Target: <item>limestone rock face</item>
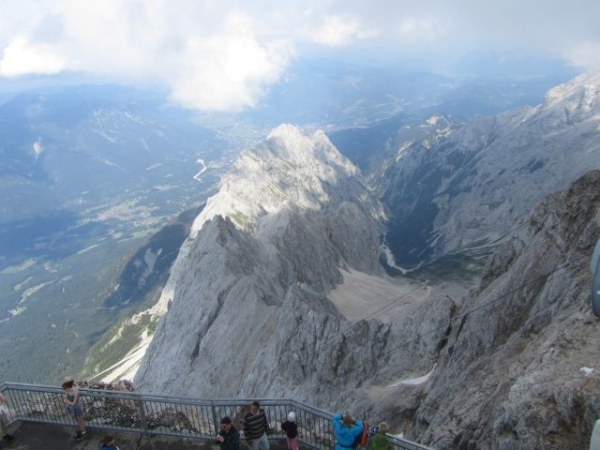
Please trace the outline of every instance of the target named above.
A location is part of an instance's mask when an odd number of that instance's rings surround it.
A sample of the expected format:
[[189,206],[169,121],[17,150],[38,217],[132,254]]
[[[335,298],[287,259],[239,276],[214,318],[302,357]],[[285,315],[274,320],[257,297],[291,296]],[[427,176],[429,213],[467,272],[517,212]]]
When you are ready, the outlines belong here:
[[[591,313],[589,257],[600,234],[600,170],[586,171],[598,165],[597,77],[577,80],[552,92],[540,108],[515,111],[499,117],[478,119],[466,126],[441,117],[428,121],[430,137],[402,147],[388,165],[388,184],[381,190],[388,205],[400,206],[388,226],[403,216],[426,244],[414,258],[432,258],[454,250],[480,245],[495,249],[478,281],[462,300],[443,293],[416,301],[409,296],[396,298],[390,303],[412,303],[406,314],[387,322],[374,319],[348,320],[327,296],[343,280],[346,269],[385,278],[380,252],[381,225],[386,218],[380,204],[355,167],[338,152],[321,132],[309,135],[288,124],[276,129],[264,143],[244,153],[195,221],[192,232],[181,249],[154,314],[162,315],[134,381],[142,392],[202,397],[291,397],[330,411],[352,411],[372,422],[389,421],[392,431],[439,449],[586,449],[592,425],[600,413],[600,386],[597,363],[600,323]],[[411,197],[407,190],[421,179],[418,195]],[[397,239],[410,228],[399,228]]]
[[587,449],[593,424],[600,414],[600,383],[596,358],[600,336],[600,321],[591,313],[589,257],[600,234],[600,171],[591,171],[576,181],[566,190],[547,197],[533,212],[526,223],[489,260],[478,288],[474,289],[462,305],[461,314],[453,323],[447,345],[443,349],[416,415],[414,436],[435,448],[522,449]]
[[492,244],[510,230],[519,219],[530,212],[547,194],[566,188],[570,182],[590,169],[599,168],[600,141],[597,136],[600,125],[600,73],[579,77],[548,92],[543,103],[535,108],[524,108],[507,112],[495,117],[480,117],[466,123],[452,117],[434,116],[420,124],[401,128],[394,138],[394,146],[382,168],[371,175],[390,213],[389,244],[399,264],[404,267],[413,267],[454,252],[463,251]]
[[[203,397],[249,395],[280,395],[290,389],[289,378],[297,380],[302,373],[328,380],[355,356],[346,355],[347,342],[339,341],[340,328],[350,327],[325,295],[343,280],[340,270],[352,268],[367,273],[384,275],[380,263],[380,229],[378,218],[381,208],[361,181],[357,169],[336,150],[320,132],[310,137],[294,127],[285,125],[275,130],[264,144],[243,154],[233,170],[222,182],[222,188],[197,218],[190,238],[183,246],[161,300],[167,307],[136,376],[136,383],[143,391]],[[369,333],[354,336],[357,349]],[[306,354],[315,353],[309,360],[298,359],[300,348]],[[308,378],[295,392],[303,391],[309,382]],[[290,345],[289,357],[283,344]],[[329,355],[340,353],[332,362]]]

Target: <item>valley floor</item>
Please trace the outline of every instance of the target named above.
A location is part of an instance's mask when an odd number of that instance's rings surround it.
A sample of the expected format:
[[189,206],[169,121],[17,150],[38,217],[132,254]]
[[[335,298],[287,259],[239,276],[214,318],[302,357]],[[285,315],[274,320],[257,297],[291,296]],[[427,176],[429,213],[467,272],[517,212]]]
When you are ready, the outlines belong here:
[[342,271],[344,280],[342,285],[331,291],[328,297],[345,317],[350,320],[377,319],[386,323],[398,320],[410,314],[413,309],[423,302],[432,299],[448,296],[458,303],[470,288],[468,281],[464,283],[452,282],[443,282],[437,285],[432,285],[426,281],[409,278],[395,278],[370,275],[351,269],[348,271]]

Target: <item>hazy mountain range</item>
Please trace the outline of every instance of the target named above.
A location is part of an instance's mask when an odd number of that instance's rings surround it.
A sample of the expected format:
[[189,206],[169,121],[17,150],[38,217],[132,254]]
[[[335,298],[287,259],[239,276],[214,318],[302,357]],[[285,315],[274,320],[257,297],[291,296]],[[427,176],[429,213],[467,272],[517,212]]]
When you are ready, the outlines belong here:
[[[35,88],[35,78],[20,83],[31,90],[10,94],[6,83],[1,84],[0,125],[0,187],[2,194],[0,225],[0,341],[7,343],[3,378],[47,382],[62,378],[65,371],[78,372],[93,345],[110,339],[122,316],[128,317],[146,302],[155,304],[167,274],[150,269],[165,269],[176,255],[170,250],[181,241],[181,232],[192,224],[184,213],[185,223],[174,217],[187,209],[197,210],[213,192],[218,179],[243,148],[251,147],[282,121],[297,123],[309,130],[353,130],[373,141],[363,154],[378,153],[387,135],[378,131],[416,120],[432,111],[446,111],[466,117],[485,111],[496,112],[514,105],[535,104],[546,89],[573,71],[555,64],[549,70],[529,67],[526,76],[517,71],[510,76],[495,77],[477,67],[467,76],[412,73],[405,67],[374,68],[316,60],[293,67],[285,78],[255,110],[232,114],[198,114],[168,106],[162,94],[115,86],[72,86],[56,78],[57,86]],[[126,344],[107,359],[114,362],[130,348]],[[18,359],[24,351],[35,355],[25,364]],[[173,220],[177,223],[166,230],[150,240],[151,236]],[[361,157],[344,145],[344,150],[356,163]],[[93,367],[106,370],[104,354]]]
[[[107,378],[130,377],[146,392],[199,396],[289,396],[329,409],[354,410],[374,422],[385,418],[396,432],[438,448],[583,448],[600,407],[594,381],[593,350],[599,332],[589,306],[589,274],[580,268],[600,234],[598,187],[598,148],[600,76],[584,75],[548,91],[540,106],[522,106],[489,117],[475,116],[462,102],[441,102],[442,98],[469,91],[435,77],[416,77],[405,94],[360,106],[366,97],[377,99],[375,92],[358,89],[366,79],[362,73],[350,86],[365,97],[346,99],[348,107],[332,109],[334,118],[314,116],[308,104],[300,108],[309,119],[275,127],[262,141],[257,137],[278,118],[266,112],[235,123],[230,115],[196,116],[165,108],[162,103],[115,95],[108,106],[103,95],[80,92],[67,102],[63,92],[27,94],[5,103],[2,184],[12,203],[1,232],[9,238],[1,276],[10,310],[0,325],[2,342],[22,336],[0,367],[3,373],[22,380],[44,364],[53,368],[42,375],[46,380],[85,366],[84,375]],[[36,363],[20,363],[17,351],[36,342]],[[40,202],[38,210],[23,207],[30,198]],[[242,154],[234,142],[252,143]],[[174,212],[195,207],[175,220]],[[20,232],[39,219],[30,234]],[[67,103],[74,109],[61,117]],[[417,90],[418,81],[431,89]]]
[[[192,222],[175,218],[186,210],[199,208],[211,192],[220,174],[240,151],[210,131],[195,124],[188,112],[167,107],[161,98],[127,88],[114,86],[82,86],[77,88],[48,88],[20,94],[0,105],[0,188],[2,192],[0,227],[1,250],[0,255],[0,340],[5,343],[6,362],[2,369],[7,379],[51,381],[66,371],[79,371],[91,345],[118,319],[120,312],[115,306],[127,307],[155,294],[151,275],[133,300],[121,293],[132,290],[120,279],[122,270],[128,271],[128,262],[148,239],[166,225],[172,231],[182,226],[180,233],[160,234],[153,241],[161,241],[162,252],[154,267],[168,269]],[[28,363],[19,360],[24,350],[35,355]]]
[[[598,171],[589,173],[533,209],[547,195],[563,188],[598,165],[598,143],[592,137],[600,124],[598,75],[582,77],[550,91],[542,105],[457,125],[437,115],[419,124],[398,130],[398,136],[411,136],[395,143],[396,151],[384,155],[382,170],[370,173],[371,188],[357,169],[320,131],[310,135],[291,125],[278,126],[264,142],[241,155],[196,220],[157,305],[131,322],[158,323],[140,333],[135,349],[139,358],[148,345],[134,381],[142,391],[206,397],[217,391],[224,396],[292,396],[326,408],[361,411],[369,418],[388,418],[398,431],[437,448],[514,448],[582,448],[600,407],[584,368],[593,358],[598,329],[589,304],[589,254],[599,235]],[[419,271],[419,277],[386,276],[396,267],[385,246],[404,224],[399,214],[419,214],[419,203],[435,205],[431,212],[411,221],[403,233],[415,235],[414,223],[421,223],[422,236],[407,253],[416,252],[431,272]],[[547,350],[563,345],[563,333],[576,323],[578,343],[568,353]],[[466,258],[476,250],[478,255],[491,254],[478,282],[469,270],[478,260]],[[467,256],[450,270],[436,271],[434,263],[459,253]],[[573,401],[583,405],[576,413],[564,413]],[[396,261],[403,257],[402,246],[391,250]],[[555,398],[551,403],[540,402],[539,396]],[[540,385],[531,384],[532,377],[539,377]]]

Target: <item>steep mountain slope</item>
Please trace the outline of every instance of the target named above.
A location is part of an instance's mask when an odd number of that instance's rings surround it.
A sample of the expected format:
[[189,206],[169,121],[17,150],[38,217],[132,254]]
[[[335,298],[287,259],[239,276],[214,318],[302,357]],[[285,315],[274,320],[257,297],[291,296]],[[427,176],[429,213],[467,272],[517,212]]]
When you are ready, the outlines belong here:
[[400,266],[412,267],[453,252],[462,252],[492,243],[508,231],[519,217],[526,213],[548,193],[565,188],[571,180],[592,168],[600,167],[600,142],[597,138],[600,121],[600,73],[579,77],[548,92],[543,103],[537,107],[511,111],[492,118],[481,117],[465,123],[451,117],[433,116],[418,126],[406,125],[399,130],[388,145],[391,150],[381,170],[372,172],[371,178],[375,182],[390,215],[387,241]]
[[534,211],[529,218],[489,260],[479,286],[464,300],[459,316],[453,321],[447,345],[442,351],[434,373],[421,392],[422,401],[415,414],[416,421],[412,435],[436,448],[520,449],[587,449],[593,424],[600,414],[600,382],[597,356],[600,337],[600,322],[592,313],[590,303],[590,257],[600,233],[600,171],[592,171],[574,182],[567,190],[548,196]]
[[[600,170],[585,174],[567,190],[548,196],[532,214],[530,209],[546,195],[598,163],[597,78],[589,76],[551,91],[541,107],[508,113],[498,118],[480,118],[465,125],[443,117],[434,117],[421,126],[402,129],[405,144],[387,164],[391,183],[379,185],[387,201],[408,218],[418,217],[404,233],[424,231],[420,238],[428,245],[411,255],[417,262],[479,245],[496,247],[479,282],[463,299],[443,294],[424,298],[415,282],[415,294],[395,298],[388,306],[410,302],[406,314],[386,323],[367,315],[349,321],[331,299],[331,293],[352,270],[384,278],[380,256],[381,208],[372,191],[364,185],[356,168],[340,154],[320,131],[310,136],[287,124],[276,129],[262,145],[243,153],[195,222],[189,239],[184,243],[159,302],[145,317],[162,316],[154,334],[149,329],[137,351],[138,358],[151,338],[135,379],[141,391],[196,396],[290,396],[332,410],[353,410],[373,421],[387,419],[396,431],[437,448],[530,449],[584,448],[600,406],[594,362],[600,329],[589,305],[589,254],[600,234]],[[410,198],[411,180],[419,194]],[[421,206],[432,204],[432,211],[424,213]]]
[[[4,350],[0,379],[52,383],[64,377],[64,372],[79,373],[89,350],[118,319],[119,314],[130,316],[135,310],[131,303],[142,303],[151,298],[154,304],[160,293],[151,292],[166,281],[168,267],[176,255],[190,225],[170,227],[159,233],[176,215],[205,201],[221,173],[230,162],[232,149],[211,132],[191,122],[189,112],[166,107],[162,98],[129,88],[112,86],[61,86],[18,94],[0,105],[0,338]],[[135,269],[119,273],[149,236],[159,232],[150,250],[134,263],[144,281],[134,289]],[[113,293],[115,302],[104,302]]]
[[[220,193],[211,198],[195,222],[191,236],[182,249],[156,310],[160,313],[160,305],[170,305],[158,328],[136,377],[136,383],[145,390],[180,394],[190,389],[200,395],[208,395],[217,389],[225,395],[275,393],[274,384],[255,386],[253,381],[263,366],[262,352],[272,352],[281,340],[276,334],[286,332],[300,338],[294,331],[278,324],[298,308],[286,304],[303,300],[334,317],[343,317],[325,297],[326,293],[342,281],[341,268],[352,268],[368,273],[381,274],[378,222],[380,209],[358,177],[357,169],[337,152],[321,132],[309,137],[295,127],[284,125],[274,130],[266,141],[252,150],[243,153],[227,176],[222,179]],[[286,385],[283,373],[272,372],[282,387]],[[180,342],[176,350],[171,342]]]
[[211,159],[209,155],[216,158],[217,150],[215,133],[192,124],[184,113],[178,110],[165,108],[158,97],[150,97],[145,93],[118,87],[81,86],[77,88],[36,91],[21,94],[0,106],[0,131],[3,137],[0,143],[0,187],[4,195],[1,223],[43,215],[50,209],[71,209],[93,207],[111,197],[121,195],[128,190],[140,190],[182,182],[181,175],[185,173],[187,182],[193,183],[194,170],[200,167],[194,164],[197,158]]
[[[380,82],[384,71],[352,67],[316,72],[318,64],[296,74],[277,87],[259,109],[224,119],[212,114],[191,118],[189,114],[166,106],[161,97],[116,86],[91,86],[46,88],[24,93],[0,103],[0,188],[3,200],[0,209],[0,240],[3,244],[0,260],[0,339],[9,349],[3,369],[4,378],[51,383],[65,371],[78,372],[91,345],[112,339],[112,335],[99,336],[119,320],[106,307],[130,305],[133,292],[154,297],[166,274],[154,272],[152,279],[144,277],[147,269],[165,268],[171,260],[154,247],[139,258],[131,259],[148,234],[155,232],[179,211],[201,204],[216,181],[218,174],[243,142],[255,142],[264,128],[282,120],[301,120],[310,129],[323,126],[329,129],[367,123],[402,111],[403,117],[443,105],[450,111],[472,115],[474,111],[470,100],[463,101],[464,93],[474,93],[472,86],[464,87],[464,80],[405,72],[405,67],[385,73],[386,82]],[[492,110],[524,102],[522,85],[535,97],[550,80],[537,78],[505,90],[505,81],[477,88],[477,92],[493,93],[501,89],[509,101],[498,103],[496,95],[485,95],[484,103]],[[153,326],[154,321],[145,315],[124,334],[137,342],[139,329]],[[385,298],[368,304],[372,312],[379,310]],[[27,364],[15,364],[23,353],[31,354]],[[146,283],[132,290],[138,273]],[[85,373],[97,374],[98,358]],[[351,302],[336,303],[346,315]],[[172,243],[183,236],[172,237],[160,235]],[[368,317],[362,310],[351,317]],[[216,132],[197,126],[200,122]]]

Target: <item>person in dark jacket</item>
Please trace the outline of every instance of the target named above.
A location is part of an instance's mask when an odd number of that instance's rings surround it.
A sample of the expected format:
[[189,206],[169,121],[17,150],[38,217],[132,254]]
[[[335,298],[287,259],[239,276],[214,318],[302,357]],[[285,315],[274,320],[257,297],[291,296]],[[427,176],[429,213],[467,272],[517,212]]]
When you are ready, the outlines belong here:
[[296,415],[293,411],[288,413],[287,420],[281,423],[281,429],[286,433],[288,450],[298,450],[297,433]]
[[239,432],[233,425],[231,420],[229,416],[224,416],[221,420],[221,430],[219,431],[217,439],[220,444],[221,450],[240,450],[240,436]]
[[250,412],[245,415],[243,428],[246,441],[252,450],[269,450],[269,442],[267,436],[267,432],[270,432],[270,427],[264,411],[260,407],[259,402],[255,401],[250,407]]
[[359,419],[355,419],[349,414],[341,415],[343,414],[337,414],[333,416],[332,420],[336,442],[334,450],[353,450],[355,447],[356,438],[361,435],[363,431],[363,422]]

